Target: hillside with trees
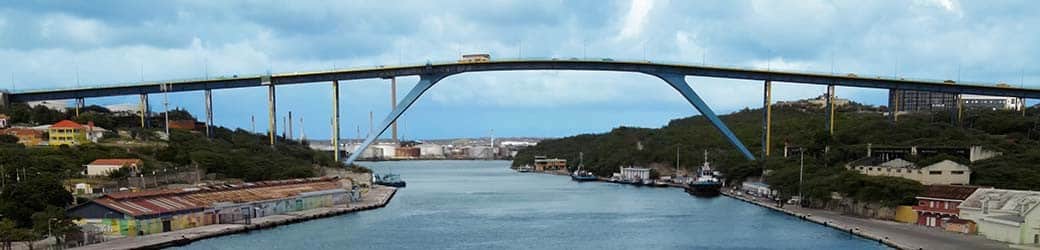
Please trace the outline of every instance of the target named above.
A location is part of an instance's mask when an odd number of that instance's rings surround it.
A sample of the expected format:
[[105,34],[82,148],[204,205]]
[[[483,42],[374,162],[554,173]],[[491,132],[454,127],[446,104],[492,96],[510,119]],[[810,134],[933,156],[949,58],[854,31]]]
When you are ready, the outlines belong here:
[[[797,193],[799,155],[783,158],[784,147],[805,148],[805,180],[803,190],[808,198],[827,198],[834,191],[858,200],[891,205],[909,203],[922,187],[915,181],[892,177],[873,177],[845,170],[844,164],[865,157],[868,144],[875,146],[904,146],[957,147],[982,146],[987,149],[1002,152],[1003,156],[970,164],[973,184],[1005,188],[1040,190],[1040,173],[1034,165],[1040,158],[1040,135],[1037,106],[1030,108],[1024,118],[1021,112],[999,111],[968,111],[959,125],[955,117],[947,113],[924,113],[900,115],[897,123],[882,115],[883,108],[852,103],[838,109],[835,134],[831,137],[826,131],[826,114],[823,109],[809,105],[777,105],[773,106],[772,147],[770,158],[762,158],[762,109],[746,109],[720,117],[758,159],[754,162],[744,159],[703,116],[696,116],[673,120],[661,128],[620,127],[602,134],[585,134],[543,141],[537,145],[520,151],[513,162],[514,167],[531,164],[536,155],[567,159],[572,170],[576,167],[579,152],[583,152],[585,167],[600,176],[609,176],[621,166],[633,165],[644,166],[659,165],[674,169],[677,151],[681,168],[688,171],[697,169],[703,161],[703,152],[707,149],[711,163],[726,175],[731,185],[748,178],[762,176],[763,166],[770,172],[765,180],[788,196]],[[947,159],[967,163],[966,159],[945,155],[907,159],[921,166]]]
[[[266,135],[217,127],[212,138],[207,138],[203,132],[173,129],[168,141],[156,141],[152,143],[139,143],[143,140],[158,140],[156,134],[162,130],[158,128],[141,129],[138,118],[118,117],[104,108],[94,107],[82,110],[80,117],[71,117],[70,113],[19,104],[0,109],[0,113],[11,114],[12,122],[29,125],[54,123],[62,119],[72,119],[83,122],[94,121],[97,126],[126,131],[134,138],[123,138],[135,144],[105,143],[55,147],[28,147],[17,143],[17,138],[7,135],[0,135],[0,236],[2,242],[42,239],[47,233],[46,227],[50,223],[55,236],[61,236],[63,229],[74,230],[70,220],[64,216],[64,209],[77,199],[66,188],[69,179],[83,179],[84,165],[100,158],[139,158],[145,162],[140,172],[147,175],[188,170],[199,171],[216,180],[228,180],[257,181],[320,176],[323,167],[344,168],[358,172],[370,171],[359,166],[348,166],[334,161],[331,154],[310,149],[306,141],[294,141],[279,137],[276,146],[270,146]],[[171,118],[195,120],[188,112],[176,110],[170,113]],[[119,171],[108,176],[113,180],[126,179],[128,172]],[[50,217],[58,219],[48,223]]]

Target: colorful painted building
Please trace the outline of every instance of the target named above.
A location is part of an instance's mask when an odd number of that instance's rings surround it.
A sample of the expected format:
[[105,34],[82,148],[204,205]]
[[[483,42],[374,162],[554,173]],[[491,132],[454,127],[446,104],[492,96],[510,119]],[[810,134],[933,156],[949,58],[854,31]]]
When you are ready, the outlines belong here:
[[52,146],[68,145],[69,146],[85,144],[90,142],[87,137],[86,127],[71,120],[62,120],[48,128],[48,144]]
[[916,197],[918,204],[913,207],[913,211],[917,213],[917,224],[932,227],[942,228],[965,233],[975,233],[974,227],[971,222],[959,219],[960,210],[958,206],[973,193],[979,187],[971,186],[945,185],[928,185],[922,193]]
[[318,178],[283,180],[195,187],[182,189],[161,189],[132,192],[113,193],[69,209],[70,215],[82,218],[81,224],[101,225],[106,228],[109,235],[146,235],[212,224],[248,224],[254,218],[331,206],[348,202],[350,197],[348,189],[344,189],[339,178],[322,177]]

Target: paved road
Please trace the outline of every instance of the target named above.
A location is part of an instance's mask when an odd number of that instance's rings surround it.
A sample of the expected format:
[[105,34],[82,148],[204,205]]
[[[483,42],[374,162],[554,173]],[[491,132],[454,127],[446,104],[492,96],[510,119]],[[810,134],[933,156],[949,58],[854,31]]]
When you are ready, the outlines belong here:
[[[912,224],[901,223],[897,222],[846,216],[834,211],[802,208],[790,205],[781,208],[798,216],[804,216],[818,222],[825,222],[829,225],[845,230],[852,229],[862,234],[888,240],[905,249],[1012,249],[1009,244],[987,239],[978,235],[971,235],[944,231],[940,229]],[[777,209],[769,200],[757,199],[752,201],[769,208]]]

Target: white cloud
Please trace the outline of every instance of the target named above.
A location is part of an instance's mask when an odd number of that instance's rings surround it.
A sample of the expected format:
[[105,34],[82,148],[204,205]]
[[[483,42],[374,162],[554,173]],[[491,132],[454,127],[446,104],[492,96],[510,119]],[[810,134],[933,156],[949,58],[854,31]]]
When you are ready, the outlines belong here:
[[956,0],[916,0],[915,3],[921,5],[935,7],[939,8],[947,12],[955,15],[959,17],[963,17],[963,12],[960,3]]
[[648,16],[654,4],[653,0],[631,0],[628,11],[624,18],[619,35],[619,38],[624,39],[636,37],[641,35],[646,24]]
[[45,16],[41,22],[40,31],[40,36],[44,38],[69,43],[92,45],[101,43],[106,35],[106,27],[98,21],[76,17],[65,14],[53,14]]

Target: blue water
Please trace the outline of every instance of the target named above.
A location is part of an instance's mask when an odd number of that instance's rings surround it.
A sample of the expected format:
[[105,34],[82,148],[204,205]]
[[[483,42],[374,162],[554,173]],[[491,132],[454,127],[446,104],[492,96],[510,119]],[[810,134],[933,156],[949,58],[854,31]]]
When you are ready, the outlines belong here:
[[201,241],[182,247],[186,249],[886,249],[884,245],[727,197],[705,199],[692,197],[678,189],[637,187],[607,183],[575,183],[567,177],[515,172],[508,169],[509,161],[412,161],[362,163],[380,173],[393,172],[401,175],[409,186],[399,191],[391,203],[384,208]]

